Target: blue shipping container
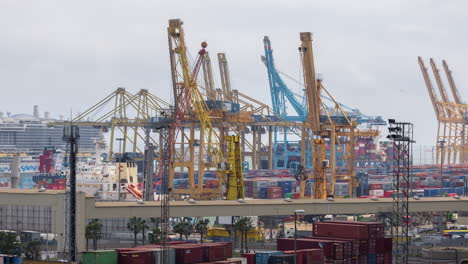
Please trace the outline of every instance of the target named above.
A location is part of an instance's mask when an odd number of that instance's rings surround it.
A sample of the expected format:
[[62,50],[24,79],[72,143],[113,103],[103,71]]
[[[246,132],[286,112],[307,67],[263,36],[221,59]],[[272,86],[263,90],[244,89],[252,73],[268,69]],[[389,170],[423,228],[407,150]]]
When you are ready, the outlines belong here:
[[268,264],[270,256],[277,255],[283,255],[284,253],[280,251],[257,251],[255,255],[256,260],[256,264]]

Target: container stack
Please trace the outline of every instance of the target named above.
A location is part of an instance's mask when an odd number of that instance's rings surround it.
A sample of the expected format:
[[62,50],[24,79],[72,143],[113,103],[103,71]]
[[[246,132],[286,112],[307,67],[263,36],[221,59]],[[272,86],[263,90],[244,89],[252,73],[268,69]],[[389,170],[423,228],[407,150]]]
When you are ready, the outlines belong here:
[[[441,168],[437,166],[421,166],[414,166],[412,172],[411,179],[409,186],[405,183],[401,183],[401,187],[408,187],[410,188],[412,192],[411,196],[428,197],[462,196],[466,194],[465,180],[468,174],[468,169],[466,168],[456,166],[444,167],[442,170],[442,181],[441,178]],[[369,175],[368,184],[369,194],[361,193],[364,199],[368,196],[373,196],[385,198],[390,198],[396,195],[392,183],[393,177],[390,172],[385,172],[375,169],[366,169]]]
[[279,255],[283,255],[283,252],[279,251],[260,251],[255,253],[255,263],[258,264],[269,264],[269,261],[272,256]]
[[[314,263],[321,263],[332,262],[340,260],[343,260],[343,243],[335,242],[331,240],[325,239],[316,239],[302,238],[296,240],[296,250],[300,251],[314,249],[323,251],[322,255],[321,253],[322,259],[314,261],[318,261]],[[281,238],[277,240],[277,250],[289,252],[294,250],[294,239],[290,238]]]
[[[360,263],[391,263],[391,257],[392,251],[390,238],[384,238],[384,228],[383,223],[377,222],[338,221],[329,221],[331,222],[314,223],[313,230],[314,237],[324,237],[336,239],[350,239],[354,240],[352,248],[351,259],[357,261]],[[367,262],[365,261],[363,256],[367,256]],[[350,254],[345,252],[345,256]]]
[[347,182],[337,182],[335,185],[335,196],[338,197],[342,197],[347,196],[349,195],[348,184]]
[[[348,263],[371,264],[383,264],[392,263],[392,239],[384,237],[383,223],[373,222],[339,221],[328,221],[330,222],[314,223],[313,237],[299,238],[296,241],[297,259],[299,264],[306,263]],[[277,240],[277,250],[287,254],[294,255],[294,239],[290,238],[281,238]]]
[[257,199],[278,199],[285,198],[286,194],[294,193],[296,189],[296,181],[294,177],[286,175],[280,175],[283,177],[265,177],[261,176],[253,178],[244,179],[244,188],[246,197],[251,197]]
[[[186,264],[199,263],[212,264],[219,263],[242,264],[248,261],[243,258],[232,259],[232,244],[228,242],[207,243],[201,244],[194,244],[176,241],[176,243],[169,243],[169,262],[164,264]],[[135,263],[148,264],[162,264],[160,261],[161,251],[161,246],[156,244],[157,245],[147,245],[130,248],[122,248],[114,250],[115,257],[115,261],[109,261],[110,257],[106,258],[104,263],[104,258],[97,258],[99,261],[92,262],[101,251],[92,252],[86,253],[91,255],[84,259],[83,264],[92,264],[96,263],[113,264],[131,264]],[[106,254],[110,254],[107,250]]]

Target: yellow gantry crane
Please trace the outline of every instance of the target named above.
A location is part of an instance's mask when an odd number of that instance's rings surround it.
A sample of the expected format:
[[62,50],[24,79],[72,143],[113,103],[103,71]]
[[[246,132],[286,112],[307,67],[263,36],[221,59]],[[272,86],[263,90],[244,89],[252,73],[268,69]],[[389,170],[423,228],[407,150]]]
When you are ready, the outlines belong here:
[[[303,31],[300,35],[301,45],[299,49],[301,53],[308,111],[308,116],[302,130],[302,144],[301,148],[303,152],[301,164],[305,164],[306,157],[305,152],[307,142],[309,142],[313,151],[313,176],[315,180],[313,196],[316,199],[323,199],[334,196],[335,181],[338,176],[348,180],[349,184],[349,193],[352,197],[356,183],[355,179],[354,156],[354,151],[356,122],[349,119],[344,111],[322,84],[321,78],[316,78],[312,44],[312,33]],[[336,150],[343,152],[346,163],[346,171],[340,175],[336,175]],[[334,101],[335,106],[331,110],[325,106],[321,99],[321,95],[322,91],[326,92],[329,97]],[[340,112],[343,117],[335,121],[332,117],[335,112]],[[301,196],[304,197],[305,181],[301,181]],[[326,153],[326,142],[330,147],[330,156],[327,160]],[[329,188],[327,185],[327,171],[330,171]]]
[[468,136],[466,132],[466,126],[468,123],[468,105],[463,102],[454,81],[450,70],[445,60],[443,60],[443,66],[452,93],[453,101],[446,90],[438,69],[433,59],[430,59],[430,64],[439,91],[440,99],[435,90],[426,67],[422,58],[418,56],[418,61],[438,122],[436,152],[436,164],[468,164]]
[[[204,189],[203,184],[205,169],[214,168],[218,168],[224,161],[219,134],[211,122],[207,105],[198,87],[197,80],[198,71],[202,66],[205,55],[206,42],[202,42],[202,49],[198,52],[198,56],[194,67],[192,68],[189,62],[183,27],[183,22],[179,19],[170,19],[168,29],[168,36],[174,99],[175,103],[175,123],[171,128],[171,147],[175,148],[171,152],[173,161],[170,171],[169,185],[171,189],[173,184],[174,174],[178,169],[182,172],[187,168],[189,179],[189,190],[173,190],[177,193],[188,193],[195,196],[200,195],[204,196],[210,193],[220,196],[222,183],[216,190]],[[223,174],[219,170],[218,175],[218,182],[224,183]],[[198,170],[198,177],[197,188],[195,188],[195,170]],[[195,153],[195,145],[198,145],[198,154]]]
[[227,167],[226,169],[227,181],[226,200],[232,200],[243,199],[244,197],[243,175],[242,168],[242,161],[241,148],[239,136],[226,136],[228,157]]
[[[69,125],[71,121],[74,125],[81,126],[91,126],[101,128],[103,132],[110,132],[109,151],[109,157],[111,160],[115,152],[115,142],[118,137],[121,141],[117,149],[121,152],[135,152],[144,153],[140,148],[146,140],[146,129],[151,118],[164,109],[168,110],[171,106],[163,100],[143,89],[133,95],[124,88],[118,88],[114,91],[105,97],[97,103],[69,121],[56,121],[48,123],[49,126]],[[157,146],[160,143],[154,137],[149,137],[150,142]]]

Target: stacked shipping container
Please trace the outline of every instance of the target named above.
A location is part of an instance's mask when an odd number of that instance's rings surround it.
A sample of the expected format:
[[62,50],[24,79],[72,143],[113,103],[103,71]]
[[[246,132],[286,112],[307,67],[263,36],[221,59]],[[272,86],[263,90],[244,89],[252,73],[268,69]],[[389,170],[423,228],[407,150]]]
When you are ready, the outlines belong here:
[[[181,242],[169,243],[169,263],[164,264],[181,264],[204,263],[227,263],[242,264],[242,259],[230,259],[232,256],[232,244],[229,242],[209,243],[201,244],[193,244]],[[131,248],[123,248],[115,250],[118,261],[118,264],[160,264],[161,246],[159,245],[147,245]],[[93,264],[95,263],[85,261],[83,264]],[[117,262],[110,262],[107,264],[117,264]]]

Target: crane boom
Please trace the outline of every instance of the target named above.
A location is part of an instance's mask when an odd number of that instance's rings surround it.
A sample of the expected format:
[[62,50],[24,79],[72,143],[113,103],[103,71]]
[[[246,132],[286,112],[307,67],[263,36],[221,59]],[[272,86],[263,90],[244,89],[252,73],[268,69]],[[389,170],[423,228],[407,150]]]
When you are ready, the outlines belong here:
[[266,66],[268,71],[268,75],[273,109],[275,114],[287,120],[293,121],[296,119],[291,116],[288,116],[286,112],[286,97],[294,109],[300,119],[305,120],[307,113],[304,106],[299,102],[293,92],[290,90],[282,79],[275,67],[274,62],[271,45],[271,42],[268,36],[265,36],[263,40],[264,44],[265,56],[261,57],[263,62]]
[[[448,104],[451,102],[448,96],[444,85],[440,76],[439,71],[433,59],[431,58],[430,57],[430,62],[433,73],[441,96],[443,102],[447,104]],[[447,117],[451,116],[451,112],[447,109],[446,108],[446,113]]]
[[[338,102],[336,102],[328,91],[323,87],[321,78],[316,78],[312,46],[312,35],[309,31],[300,33],[301,45],[299,49],[301,53],[306,91],[306,99],[308,103],[308,118],[302,131],[313,130],[306,133],[306,137],[303,136],[303,146],[306,138],[313,138],[312,143],[313,155],[313,168],[315,181],[314,186],[314,199],[323,199],[334,196],[335,182],[335,177],[340,176],[348,180],[349,186],[349,195],[353,197],[356,184],[355,178],[354,157],[354,152],[356,121],[352,121],[347,115]],[[340,151],[343,155],[345,163],[345,170],[337,175],[336,166],[336,150]],[[334,104],[332,108],[327,107],[322,101],[321,92],[325,91]],[[327,189],[327,171],[330,170],[330,187]],[[327,159],[326,148],[326,144],[329,144],[330,152],[329,160]],[[301,185],[301,197],[303,190],[303,185]],[[343,118],[334,118],[340,115]]]
[[226,53],[217,53],[219,68],[222,86],[222,90],[225,95],[228,95],[224,99],[227,101],[232,102],[232,97],[231,82],[229,74],[229,70],[227,60],[225,54]]
[[208,52],[206,51],[204,55],[203,66],[203,70],[205,86],[207,98],[213,100],[216,96],[215,92],[213,75],[212,71],[211,60]]
[[321,88],[317,86],[317,82],[315,70],[313,54],[312,45],[312,34],[309,32],[300,32],[300,38],[302,43],[300,48],[302,56],[302,62],[304,74],[304,81],[306,89],[307,104],[308,116],[307,120],[313,131],[321,131],[320,124],[320,108],[321,104],[320,93]]
[[442,60],[443,65],[452,93],[454,99],[457,104],[463,104],[463,103],[459,94],[459,92],[457,88],[453,79],[452,73],[449,68],[448,65],[444,59],[443,62]]
[[[303,144],[308,136],[304,135],[307,131],[306,127],[310,127],[312,130],[312,135],[316,135],[313,141],[313,168],[315,181],[314,186],[314,198],[319,199],[325,199],[327,196],[327,191],[326,170],[329,165],[324,163],[326,154],[325,149],[325,142],[322,136],[323,129],[320,118],[321,112],[320,110],[322,105],[320,97],[321,87],[321,80],[317,80],[315,76],[315,70],[312,46],[312,34],[309,32],[301,32],[300,35],[301,45],[299,49],[301,53],[302,62],[304,74],[304,81],[306,89],[306,96],[308,112],[308,117],[303,129]],[[302,181],[301,184],[301,196],[303,196],[305,185]],[[332,186],[334,183],[332,179]],[[305,155],[303,155],[304,160]],[[334,148],[335,146],[330,147]]]
[[[204,195],[203,182],[205,168],[218,168],[218,164],[224,161],[219,134],[212,125],[205,100],[198,87],[197,80],[197,76],[205,55],[206,42],[202,42],[202,49],[198,52],[198,56],[192,72],[188,59],[184,32],[182,26],[183,22],[179,19],[169,19],[168,33],[169,47],[174,95],[176,116],[175,125],[171,127],[170,145],[172,149],[171,153],[172,157],[171,170],[169,184],[172,185],[172,179],[174,174],[175,168],[188,168],[190,188],[193,192],[195,173],[195,151],[196,135],[195,130],[199,127],[199,135],[198,162],[197,166],[198,172],[198,187],[197,194]],[[224,178],[222,173],[218,173],[218,179],[221,184]],[[189,126],[189,136],[185,132],[186,126]],[[176,144],[181,147],[180,151],[175,151]],[[186,155],[185,146],[190,149]],[[204,153],[209,155],[207,160]],[[189,140],[188,144],[183,141]],[[187,121],[182,124],[182,120]],[[181,142],[176,142],[180,138]]]
[[437,118],[439,121],[443,116],[442,114],[444,113],[438,104],[438,98],[428,74],[428,71],[424,64],[424,62],[420,56],[418,58],[418,62],[420,66],[426,86],[427,89]]

